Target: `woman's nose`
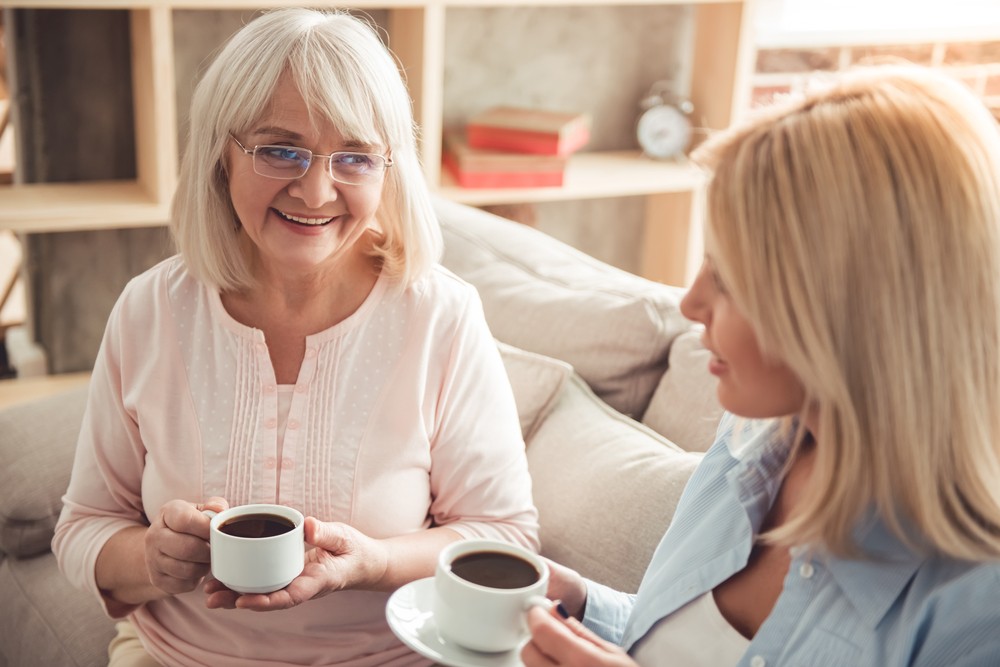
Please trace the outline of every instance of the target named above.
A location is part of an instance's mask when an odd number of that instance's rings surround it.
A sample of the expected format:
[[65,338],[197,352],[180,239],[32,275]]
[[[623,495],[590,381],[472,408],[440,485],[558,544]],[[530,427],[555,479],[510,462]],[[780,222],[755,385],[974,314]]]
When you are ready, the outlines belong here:
[[328,158],[321,158],[313,162],[305,174],[291,183],[289,187],[289,193],[300,199],[310,208],[319,208],[327,202],[336,200],[339,196],[338,184],[330,175]]
[[705,272],[704,267],[697,275],[694,281],[680,302],[680,312],[688,319],[697,322],[706,323],[707,315],[707,311],[705,307],[704,290]]

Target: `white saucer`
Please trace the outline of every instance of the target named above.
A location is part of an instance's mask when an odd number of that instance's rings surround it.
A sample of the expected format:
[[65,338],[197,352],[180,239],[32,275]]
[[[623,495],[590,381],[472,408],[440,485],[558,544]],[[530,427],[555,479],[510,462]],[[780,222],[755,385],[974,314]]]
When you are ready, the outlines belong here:
[[434,577],[429,577],[406,584],[391,595],[386,606],[386,615],[389,626],[397,637],[412,650],[427,658],[449,667],[523,667],[520,657],[520,648],[498,653],[484,653],[468,650],[446,641],[439,636],[433,614]]

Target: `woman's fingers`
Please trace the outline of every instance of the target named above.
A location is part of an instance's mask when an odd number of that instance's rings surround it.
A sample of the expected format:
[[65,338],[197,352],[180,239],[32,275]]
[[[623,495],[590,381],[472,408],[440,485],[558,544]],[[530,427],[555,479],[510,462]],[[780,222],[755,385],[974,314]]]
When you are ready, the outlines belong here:
[[635,664],[619,647],[602,639],[586,628],[574,618],[563,619],[554,615],[556,611],[547,612],[536,606],[528,612],[528,624],[531,635],[531,639],[522,650],[522,660],[527,667],[548,667],[548,665],[561,665],[569,667],[622,667]]

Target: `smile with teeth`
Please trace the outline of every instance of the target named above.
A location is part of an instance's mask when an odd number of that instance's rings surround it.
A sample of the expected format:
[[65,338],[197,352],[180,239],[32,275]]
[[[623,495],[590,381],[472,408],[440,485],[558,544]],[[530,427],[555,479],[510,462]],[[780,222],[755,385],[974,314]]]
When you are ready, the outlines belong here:
[[281,217],[286,220],[297,224],[309,226],[322,226],[332,221],[336,217],[310,218],[296,216],[280,211],[276,209],[272,209]]

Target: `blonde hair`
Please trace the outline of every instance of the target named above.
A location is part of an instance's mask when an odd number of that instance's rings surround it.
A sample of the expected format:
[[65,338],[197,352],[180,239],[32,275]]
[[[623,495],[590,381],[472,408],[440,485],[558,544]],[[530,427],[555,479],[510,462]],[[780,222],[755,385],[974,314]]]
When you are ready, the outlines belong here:
[[237,32],[223,48],[198,83],[192,99],[189,137],[173,206],[171,226],[175,242],[191,273],[222,291],[246,289],[254,284],[248,256],[240,240],[239,223],[230,202],[223,158],[231,132],[238,134],[257,121],[267,107],[280,77],[288,71],[313,114],[336,127],[345,138],[364,145],[385,146],[395,164],[387,169],[377,216],[383,234],[374,252],[381,258],[383,272],[397,279],[399,285],[407,285],[426,273],[441,255],[441,234],[417,156],[415,129],[408,92],[393,57],[367,23],[343,11],[327,12],[302,9],[284,9],[265,13]]
[[842,555],[857,553],[854,531],[872,508],[903,541],[920,550],[973,561],[1000,557],[1000,129],[986,109],[966,88],[942,75],[917,68],[884,67],[855,72],[833,86],[709,140],[694,157],[713,171],[707,190],[706,244],[731,295],[753,326],[763,352],[786,363],[804,384],[807,399],[799,419],[816,414],[816,458],[808,492],[796,517],[769,537],[781,543],[814,542]]

